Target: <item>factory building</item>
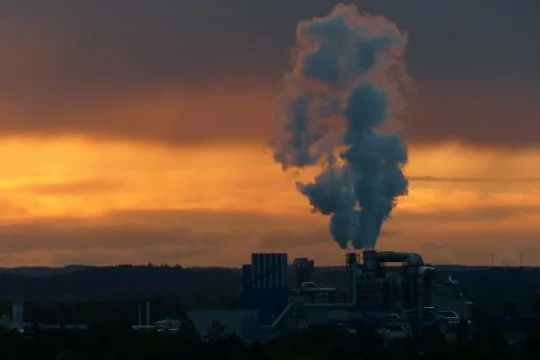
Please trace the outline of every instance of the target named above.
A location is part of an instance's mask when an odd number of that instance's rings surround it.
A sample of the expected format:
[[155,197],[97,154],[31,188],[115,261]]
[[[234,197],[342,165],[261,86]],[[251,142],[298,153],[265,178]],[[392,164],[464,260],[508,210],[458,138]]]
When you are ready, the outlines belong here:
[[291,303],[296,307],[307,307],[321,309],[345,309],[349,312],[357,311],[368,312],[388,312],[399,313],[408,310],[421,317],[424,309],[431,305],[431,284],[434,268],[425,265],[420,255],[412,253],[366,250],[362,254],[350,253],[346,254],[346,259],[344,276],[348,277],[350,291],[346,302],[338,302],[335,287],[320,287],[311,280],[314,266],[314,262],[305,258],[296,259],[292,264],[296,275],[296,289],[287,289],[287,254],[252,254],[252,265],[243,265],[243,276],[242,303],[244,308],[259,311],[261,323],[265,325],[273,323]]
[[186,316],[192,321],[195,327],[203,337],[208,334],[211,326],[216,320],[224,329],[225,334],[235,334],[245,341],[254,341],[259,340],[265,335],[260,333],[269,328],[272,329],[273,324],[289,305],[290,300],[288,282],[288,257],[286,253],[256,253],[251,255],[251,263],[242,266],[242,283],[239,292],[239,309],[233,310],[189,311]]
[[292,264],[295,275],[295,288],[287,289],[287,254],[252,254],[252,264],[242,266],[243,284],[240,303],[244,309],[258,311],[262,332],[269,332],[271,328],[277,331],[289,328],[300,328],[315,324],[334,324],[342,326],[355,327],[368,324],[372,325],[386,322],[389,318],[402,320],[403,316],[407,317],[407,322],[422,321],[428,318],[426,314],[431,305],[431,290],[434,268],[426,265],[419,254],[399,252],[366,250],[362,253],[346,253],[345,267],[343,276],[347,277],[349,290],[345,299],[337,295],[336,287],[328,286],[322,287],[312,281],[314,261],[304,258],[295,259]]
[[363,254],[363,263],[359,267],[356,254],[348,254],[348,269],[353,268],[357,271],[352,271],[357,288],[356,293],[363,295],[357,298],[354,308],[358,309],[376,311],[386,311],[396,313],[400,313],[406,310],[410,310],[421,316],[425,308],[431,306],[431,289],[432,273],[435,269],[425,265],[421,256],[415,253],[392,252],[392,251],[377,252],[373,250],[365,250]]
[[83,324],[61,324],[63,325],[55,324],[33,323],[26,322],[24,316],[24,302],[20,301],[16,301],[12,303],[12,314],[11,319],[9,316],[5,315],[0,316],[0,327],[9,329],[23,333],[27,329],[36,325],[40,328],[44,330],[56,330],[61,328],[70,329],[85,329],[88,327]]
[[265,325],[269,325],[278,317],[288,304],[289,300],[288,277],[288,267],[287,254],[283,253],[270,253],[268,254],[251,254],[251,265],[244,265],[242,274],[243,282],[243,300],[244,308],[258,311],[261,324]]
[[398,335],[410,334],[414,326],[431,325],[435,324],[444,326],[446,320],[440,316],[435,316],[432,306],[432,288],[435,269],[425,263],[419,254],[404,252],[366,250],[361,253],[346,253],[343,275],[348,281],[346,297],[338,296],[336,288],[329,286],[321,286],[312,280],[315,262],[306,258],[295,259],[291,264],[295,275],[294,288],[289,288],[288,273],[289,267],[286,253],[251,254],[251,264],[242,265],[242,283],[239,292],[239,310],[235,311],[193,312],[187,315],[201,331],[210,326],[212,321],[217,320],[226,328],[245,340],[260,340],[269,338],[289,329],[302,328],[317,324],[331,324],[352,330],[368,325],[383,329],[385,336],[397,336],[390,329],[399,329]]

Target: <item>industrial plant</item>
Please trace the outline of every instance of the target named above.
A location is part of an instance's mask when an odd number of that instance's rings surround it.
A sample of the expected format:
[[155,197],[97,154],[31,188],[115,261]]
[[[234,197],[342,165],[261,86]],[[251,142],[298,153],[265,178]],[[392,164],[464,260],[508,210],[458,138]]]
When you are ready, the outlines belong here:
[[[374,327],[385,337],[408,336],[419,326],[438,326],[445,332],[461,321],[457,312],[449,309],[440,309],[434,306],[432,293],[436,272],[435,268],[425,263],[419,254],[403,252],[366,250],[361,253],[346,253],[342,274],[348,281],[348,289],[345,294],[339,293],[336,287],[318,284],[311,279],[315,268],[315,262],[306,258],[295,259],[290,266],[287,253],[251,254],[251,263],[242,266],[242,283],[239,293],[239,309],[226,311],[194,311],[187,314],[202,334],[211,326],[211,321],[218,321],[245,340],[259,341],[278,336],[284,332],[316,325],[331,325],[341,327],[350,332],[355,332],[366,326]],[[289,269],[292,264],[294,279],[288,279]]]
[[[456,326],[462,320],[469,320],[465,298],[456,299],[453,289],[456,282],[450,277],[445,283],[438,278],[440,274],[417,253],[388,251],[365,250],[361,253],[347,252],[342,266],[319,272],[315,265],[315,261],[307,258],[297,258],[290,262],[287,253],[251,253],[251,263],[243,265],[240,270],[241,280],[238,284],[237,309],[208,309],[185,312],[187,317],[203,338],[211,335],[212,328],[218,323],[227,334],[234,334],[246,342],[262,342],[292,331],[308,328],[314,325],[327,325],[341,328],[351,334],[366,328],[375,328],[383,338],[390,340],[401,337],[410,337],[419,328],[427,326],[437,326],[451,337]],[[159,319],[153,313],[150,300],[138,305],[138,324],[131,326],[135,331],[177,333],[183,328],[185,318]],[[11,320],[6,316],[2,317],[0,325],[20,331],[33,325],[24,321],[23,302],[13,302],[13,314]],[[60,325],[39,324],[42,329],[57,329]],[[86,325],[64,325],[65,328],[85,329]],[[320,277],[322,273],[331,275],[322,284]]]

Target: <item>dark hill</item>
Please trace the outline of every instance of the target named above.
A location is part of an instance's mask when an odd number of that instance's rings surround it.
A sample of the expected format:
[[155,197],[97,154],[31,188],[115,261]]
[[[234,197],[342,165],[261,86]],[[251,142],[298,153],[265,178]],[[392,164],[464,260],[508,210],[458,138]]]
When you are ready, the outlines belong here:
[[206,306],[213,299],[225,299],[235,295],[240,281],[240,274],[239,270],[185,269],[177,267],[121,266],[113,267],[95,267],[49,276],[34,276],[4,273],[0,275],[0,300],[9,301],[16,299],[23,299],[27,301],[90,301],[113,300],[154,297],[185,299],[188,302]]
[[18,275],[41,276],[51,276],[64,274],[85,269],[90,268],[90,266],[82,265],[70,265],[63,267],[27,267],[5,268],[0,268],[0,274],[13,274]]
[[[241,282],[241,274],[239,269],[216,268],[189,268],[161,266],[142,266],[122,265],[110,267],[92,267],[76,266],[57,269],[38,268],[10,269],[0,272],[0,301],[12,301],[16,299],[22,299],[26,301],[50,301],[73,302],[136,299],[158,297],[182,300],[189,308],[222,307],[230,307],[235,305],[236,294]],[[468,271],[462,267],[440,267],[440,278],[439,283],[443,283],[450,272],[459,284],[448,288],[448,293],[462,293],[465,298],[488,296],[511,300],[527,298],[539,291],[540,273],[534,269],[500,268],[472,268]],[[316,268],[313,280],[326,286],[334,286],[341,292],[348,291],[348,279],[343,267]],[[294,287],[294,277],[291,270],[289,283]]]

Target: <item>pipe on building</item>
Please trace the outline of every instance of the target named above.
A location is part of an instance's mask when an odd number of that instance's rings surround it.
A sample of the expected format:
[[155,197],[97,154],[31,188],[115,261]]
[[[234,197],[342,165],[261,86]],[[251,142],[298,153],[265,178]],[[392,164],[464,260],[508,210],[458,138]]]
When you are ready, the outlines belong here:
[[293,303],[292,302],[287,305],[287,306],[275,320],[270,326],[270,327],[275,328],[283,319],[288,312],[292,309],[293,305]]
[[[379,264],[382,262],[407,262],[414,267],[418,267],[416,272],[419,276],[431,271],[435,271],[434,267],[424,266],[423,258],[418,253],[412,253],[388,251],[379,252],[371,251],[368,254],[364,253],[364,260],[368,260],[369,264],[364,265],[379,266],[374,262],[375,258]],[[306,303],[302,305],[311,308],[341,308],[350,308],[356,306],[358,301],[357,285],[358,277],[358,264],[354,263],[352,267],[352,298],[351,302],[341,303]],[[289,304],[273,323],[272,326],[277,326],[292,307],[292,304]],[[417,280],[415,279],[415,284]]]
[[422,266],[418,269],[417,274],[422,275],[426,274],[428,272],[436,271],[436,269],[432,267],[428,266]]
[[[368,250],[364,252],[364,260],[368,259],[372,266],[374,265],[371,261],[376,257],[378,263],[383,262],[395,262],[406,261],[411,265],[419,267],[417,271],[418,274],[423,274],[428,271],[434,271],[435,269],[424,265],[423,259],[418,253],[412,253],[388,251],[378,252]],[[354,264],[352,267],[352,275],[353,279],[352,286],[352,301],[345,303],[308,303],[304,304],[305,307],[318,308],[349,308],[357,305],[357,296],[358,264]]]
[[389,251],[383,251],[381,252],[377,252],[376,255],[379,262],[407,262],[411,265],[416,266],[424,266],[424,262],[422,257],[416,253],[399,252]]
[[356,306],[357,302],[357,290],[358,268],[358,264],[354,264],[352,267],[352,301],[344,303],[306,303],[302,306],[316,308],[318,307],[323,308],[348,308]]

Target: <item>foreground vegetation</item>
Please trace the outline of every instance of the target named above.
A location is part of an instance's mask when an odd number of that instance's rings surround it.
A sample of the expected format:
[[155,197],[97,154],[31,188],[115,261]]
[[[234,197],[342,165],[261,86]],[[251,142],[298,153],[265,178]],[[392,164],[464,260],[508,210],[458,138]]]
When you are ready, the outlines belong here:
[[77,331],[62,329],[54,331],[43,331],[36,327],[29,332],[24,334],[5,330],[0,335],[0,350],[3,359],[34,359],[97,360],[120,359],[124,360],[153,359],[205,359],[294,360],[308,359],[312,360],[389,359],[540,359],[540,332],[538,327],[529,329],[523,342],[512,346],[507,343],[502,332],[494,328],[481,329],[473,333],[464,323],[458,330],[456,341],[449,343],[439,329],[428,329],[416,335],[413,339],[385,344],[375,331],[367,329],[353,335],[338,329],[327,327],[316,327],[297,333],[291,333],[263,345],[251,344],[242,344],[238,338],[224,335],[218,326],[206,341],[202,341],[193,327],[188,322],[178,334],[162,333],[141,333],[133,331],[128,327],[104,326],[96,325],[87,330]]
[[[456,341],[450,342],[436,329],[427,329],[409,340],[384,343],[374,330],[365,329],[356,335],[325,327],[317,327],[298,333],[291,333],[264,345],[242,344],[238,338],[225,336],[218,326],[207,341],[202,340],[188,321],[178,334],[152,333],[140,333],[132,330],[130,325],[139,323],[139,306],[145,321],[145,302],[151,301],[151,321],[167,318],[186,319],[186,310],[214,308],[233,309],[238,305],[235,298],[239,275],[235,272],[212,270],[189,271],[181,268],[150,267],[117,267],[110,269],[92,269],[51,277],[40,278],[0,275],[0,284],[3,288],[0,304],[0,314],[11,314],[12,298],[25,299],[25,321],[48,324],[89,324],[88,330],[66,330],[45,331],[36,326],[24,335],[7,329],[0,331],[0,359],[65,360],[152,359],[254,359],[278,360],[360,359],[540,359],[540,334],[537,315],[540,311],[540,295],[536,291],[540,272],[498,269],[459,274],[460,286],[455,288],[456,295],[462,292],[474,300],[472,319],[477,328],[473,330],[464,324],[459,329]],[[503,329],[508,330],[524,329],[523,337],[516,343],[505,339]],[[334,284],[344,277],[338,271],[335,278],[325,282]],[[510,316],[518,320],[509,322]]]

